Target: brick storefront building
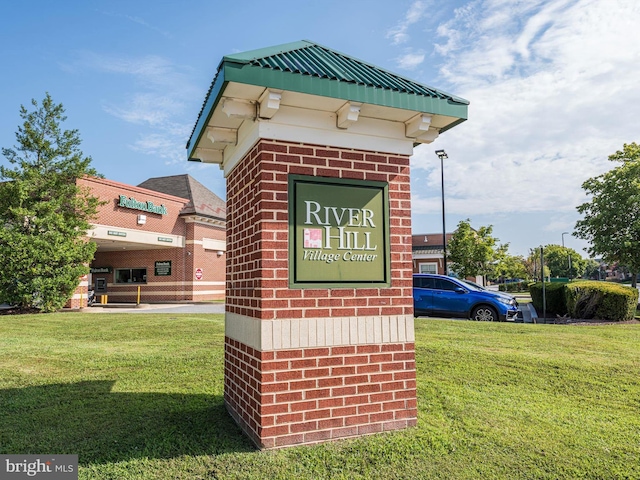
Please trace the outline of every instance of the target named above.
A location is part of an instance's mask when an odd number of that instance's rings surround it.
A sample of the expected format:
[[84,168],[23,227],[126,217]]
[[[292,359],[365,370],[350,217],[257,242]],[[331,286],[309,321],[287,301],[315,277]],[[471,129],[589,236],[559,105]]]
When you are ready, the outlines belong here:
[[98,297],[106,295],[109,303],[138,302],[138,293],[142,303],[223,299],[225,291],[225,272],[226,250],[225,230],[226,214],[224,201],[187,174],[149,179],[137,187],[101,178],[87,178],[80,180],[79,184],[106,203],[99,207],[97,218],[93,222],[93,227],[87,234],[89,241],[97,243],[97,250],[91,265],[91,273],[83,280],[68,306],[75,308],[87,306],[87,290],[94,289]]

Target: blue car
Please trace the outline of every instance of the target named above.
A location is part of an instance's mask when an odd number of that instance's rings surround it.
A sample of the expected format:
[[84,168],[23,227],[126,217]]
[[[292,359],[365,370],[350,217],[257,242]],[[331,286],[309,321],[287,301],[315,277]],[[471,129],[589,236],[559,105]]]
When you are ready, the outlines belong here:
[[514,297],[503,293],[486,290],[469,283],[447,276],[432,274],[413,274],[413,283],[414,316],[448,317],[467,318],[479,321],[515,321],[518,314],[518,304]]

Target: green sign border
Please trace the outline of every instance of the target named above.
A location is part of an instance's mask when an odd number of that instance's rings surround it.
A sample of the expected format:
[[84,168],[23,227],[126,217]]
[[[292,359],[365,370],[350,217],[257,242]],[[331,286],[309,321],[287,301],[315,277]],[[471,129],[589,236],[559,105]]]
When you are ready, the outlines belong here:
[[[289,288],[293,289],[316,288],[386,288],[391,286],[390,233],[389,187],[387,182],[311,176],[290,174],[288,180],[288,221],[289,241],[288,245],[289,253]],[[298,245],[302,245],[303,238],[297,238],[295,221],[296,217],[296,191],[298,187],[306,184],[318,184],[342,186],[351,186],[359,188],[373,188],[378,189],[382,192],[383,210],[384,217],[382,223],[384,244],[382,248],[382,254],[385,258],[383,277],[378,280],[356,280],[327,282],[323,280],[313,281],[300,281],[296,279],[297,266],[296,261],[296,249]]]

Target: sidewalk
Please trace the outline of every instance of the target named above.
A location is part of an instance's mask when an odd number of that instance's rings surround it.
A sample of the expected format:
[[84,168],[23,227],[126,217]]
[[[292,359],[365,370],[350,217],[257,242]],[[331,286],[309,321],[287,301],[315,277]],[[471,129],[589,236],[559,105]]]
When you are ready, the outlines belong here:
[[96,304],[90,307],[81,308],[80,311],[84,313],[179,313],[216,313],[221,314],[225,312],[225,303],[201,302],[196,303],[177,303],[149,304],[113,303],[104,305]]

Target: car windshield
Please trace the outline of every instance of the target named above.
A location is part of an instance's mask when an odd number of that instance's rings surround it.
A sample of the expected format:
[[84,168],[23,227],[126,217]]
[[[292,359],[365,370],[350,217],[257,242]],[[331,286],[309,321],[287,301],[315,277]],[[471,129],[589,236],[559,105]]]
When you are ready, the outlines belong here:
[[478,291],[482,291],[486,290],[485,288],[473,282],[466,280],[459,279],[466,285],[467,285],[470,290]]

